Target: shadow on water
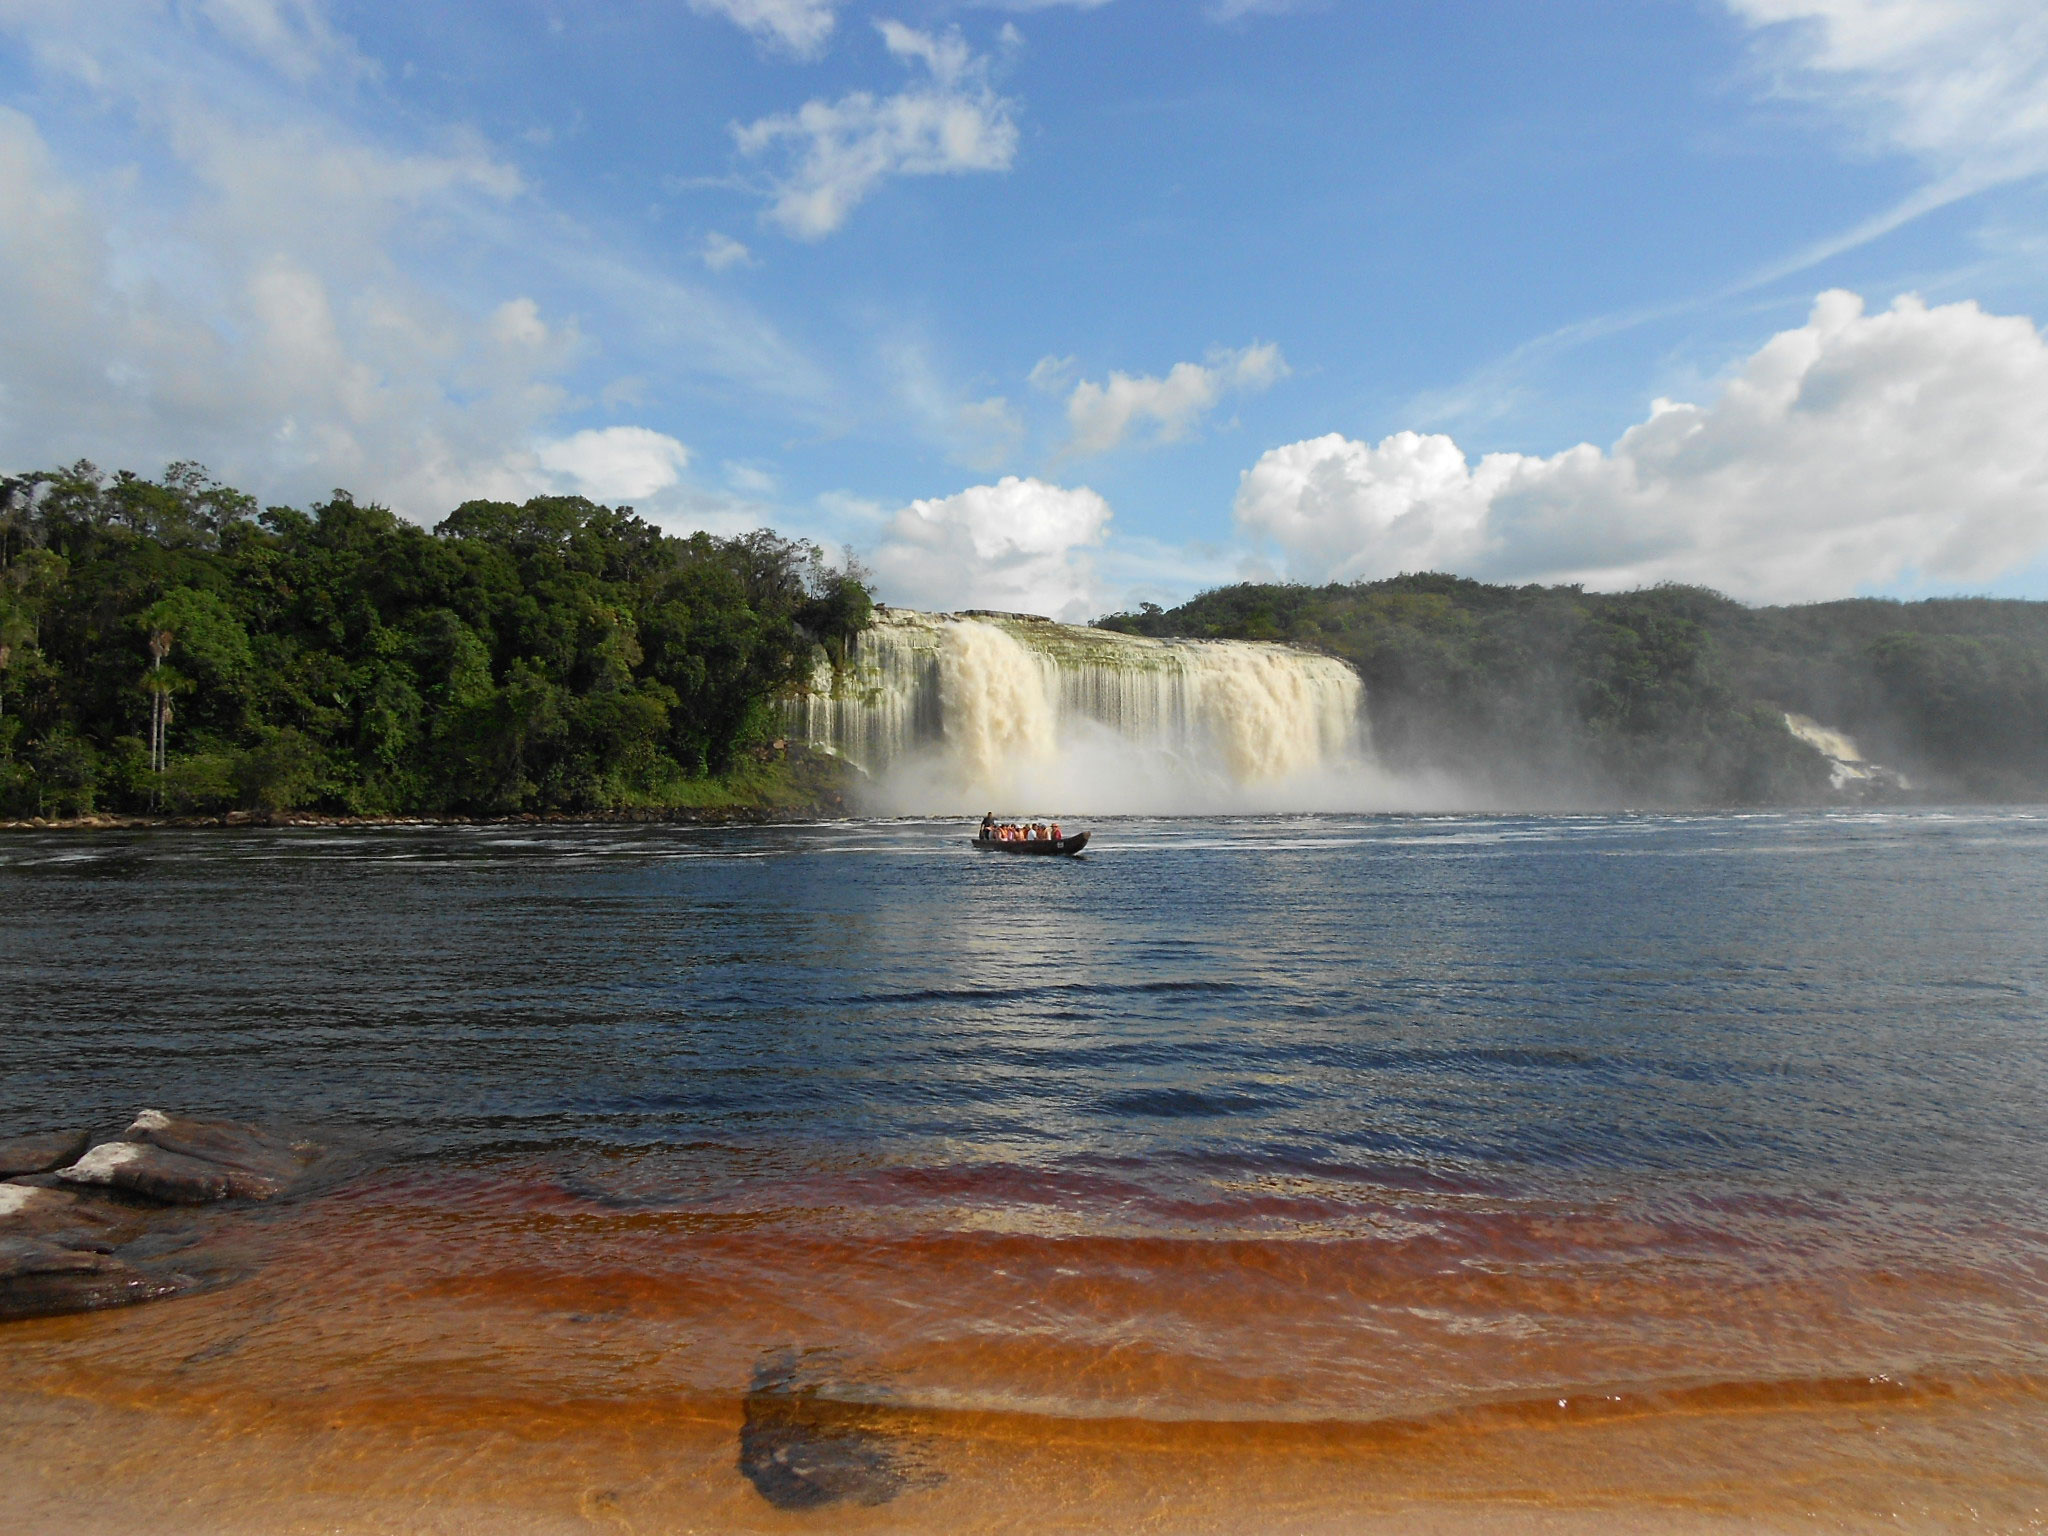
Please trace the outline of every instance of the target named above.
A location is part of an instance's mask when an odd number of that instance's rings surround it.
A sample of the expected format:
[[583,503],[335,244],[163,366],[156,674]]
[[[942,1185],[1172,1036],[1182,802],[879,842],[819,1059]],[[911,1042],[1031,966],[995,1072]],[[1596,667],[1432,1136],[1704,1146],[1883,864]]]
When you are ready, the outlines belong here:
[[784,1510],[809,1510],[849,1501],[871,1506],[889,1502],[906,1490],[935,1485],[943,1477],[924,1465],[917,1448],[884,1407],[819,1395],[834,1361],[831,1352],[783,1350],[764,1356],[756,1367],[739,1436],[739,1468],[765,1500]]

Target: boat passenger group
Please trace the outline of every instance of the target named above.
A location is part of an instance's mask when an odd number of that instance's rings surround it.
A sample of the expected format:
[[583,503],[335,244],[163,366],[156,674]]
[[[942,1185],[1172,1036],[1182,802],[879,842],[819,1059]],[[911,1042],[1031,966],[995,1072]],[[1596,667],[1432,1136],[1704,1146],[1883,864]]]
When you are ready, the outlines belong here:
[[1061,841],[1062,833],[1059,824],[1028,823],[1022,824],[998,823],[991,812],[984,816],[980,829],[980,838],[985,841],[996,842],[1041,841]]

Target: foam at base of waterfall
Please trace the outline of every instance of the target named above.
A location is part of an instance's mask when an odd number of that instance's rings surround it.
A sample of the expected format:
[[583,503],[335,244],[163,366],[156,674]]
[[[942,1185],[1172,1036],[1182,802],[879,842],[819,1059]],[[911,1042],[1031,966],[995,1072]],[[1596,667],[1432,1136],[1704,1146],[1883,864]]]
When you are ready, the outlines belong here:
[[1202,815],[1448,809],[1463,802],[1456,788],[1394,779],[1369,762],[1348,758],[1285,776],[1240,783],[1206,765],[1139,746],[1086,722],[1051,759],[1019,761],[981,781],[964,781],[943,751],[913,754],[871,781],[859,797],[871,814],[978,816],[991,809],[1005,816],[1149,815]]

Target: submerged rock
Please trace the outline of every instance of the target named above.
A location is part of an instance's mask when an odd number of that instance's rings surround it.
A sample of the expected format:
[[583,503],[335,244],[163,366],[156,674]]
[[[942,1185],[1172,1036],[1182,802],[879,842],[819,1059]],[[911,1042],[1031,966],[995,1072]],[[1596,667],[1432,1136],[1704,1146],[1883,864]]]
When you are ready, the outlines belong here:
[[739,1469],[765,1499],[780,1509],[811,1509],[849,1500],[870,1506],[887,1502],[911,1486],[934,1481],[908,1460],[902,1438],[886,1429],[883,1411],[870,1404],[851,1403],[820,1396],[815,1385],[802,1384],[796,1360],[779,1354],[761,1362],[744,1403],[744,1418],[739,1438]]
[[90,1141],[89,1133],[79,1132],[53,1132],[0,1141],[0,1178],[43,1173],[73,1162],[86,1151]]
[[300,1175],[313,1148],[308,1144],[293,1144],[264,1131],[228,1120],[174,1116],[152,1108],[141,1111],[125,1133],[126,1140],[145,1142],[175,1154],[211,1162],[287,1184]]
[[147,1274],[94,1246],[74,1246],[62,1240],[16,1236],[0,1238],[0,1321],[125,1306],[176,1294],[189,1284],[182,1277]]

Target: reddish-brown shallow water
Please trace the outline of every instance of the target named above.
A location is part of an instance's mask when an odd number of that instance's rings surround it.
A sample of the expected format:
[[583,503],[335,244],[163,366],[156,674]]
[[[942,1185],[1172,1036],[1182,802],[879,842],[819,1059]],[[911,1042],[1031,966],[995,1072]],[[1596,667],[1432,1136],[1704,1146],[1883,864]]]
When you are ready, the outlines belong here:
[[[47,1039],[10,1047],[6,1130],[155,1102],[311,1124],[342,1152],[312,1194],[202,1219],[197,1250],[233,1281],[168,1303],[0,1329],[0,1529],[38,1532],[1351,1531],[2039,1530],[2048,1525],[2048,1223],[2043,1222],[2040,825],[2021,818],[1840,823],[1249,823],[1203,841],[1171,826],[1126,828],[1127,852],[1034,884],[1037,868],[954,866],[936,828],[490,847],[433,839],[143,846],[130,864],[12,856],[3,878],[42,898],[34,983]],[[187,881],[191,909],[118,952],[86,942],[149,879]],[[1001,934],[1096,949],[1097,983],[1037,973]],[[172,988],[163,963],[205,925],[220,938]]]

